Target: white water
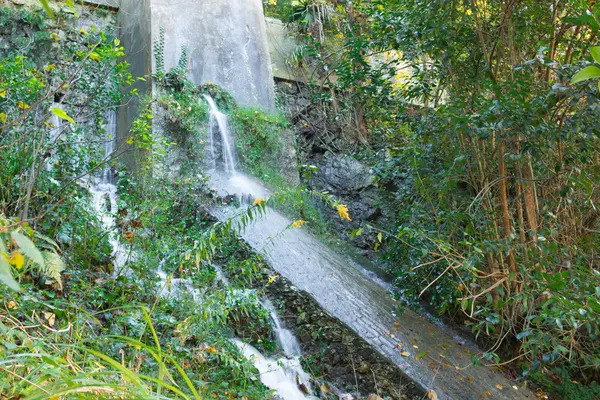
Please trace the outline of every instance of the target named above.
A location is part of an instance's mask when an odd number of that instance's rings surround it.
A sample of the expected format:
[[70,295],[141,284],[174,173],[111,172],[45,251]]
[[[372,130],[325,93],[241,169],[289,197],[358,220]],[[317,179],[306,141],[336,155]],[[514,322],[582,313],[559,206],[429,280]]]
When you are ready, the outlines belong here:
[[277,395],[286,400],[297,400],[310,398],[301,390],[299,384],[302,384],[298,375],[298,371],[303,371],[297,358],[289,359],[285,358],[277,360],[266,358],[254,347],[245,343],[238,339],[232,339],[233,342],[247,359],[251,360],[254,365],[259,371],[261,382],[270,389],[275,390]]
[[209,158],[212,164],[212,168],[216,170],[217,161],[216,146],[216,135],[220,135],[222,154],[222,158],[224,166],[224,171],[232,175],[236,175],[236,160],[235,153],[231,136],[229,132],[229,128],[228,119],[226,115],[219,111],[213,99],[207,95],[203,95],[209,105],[210,109],[208,138],[209,150]]
[[[92,203],[93,207],[100,219],[105,230],[109,232],[108,236],[112,251],[111,257],[116,274],[120,271],[130,257],[125,247],[124,243],[121,242],[116,224],[116,215],[118,211],[118,204],[117,187],[113,182],[112,169],[108,166],[104,168],[99,177],[92,178],[89,186],[89,190],[92,196]],[[106,116],[106,122],[104,126],[105,134],[103,144],[104,158],[108,157],[114,150],[114,145],[116,138],[116,112],[113,110],[109,110]]]
[[161,265],[156,273],[160,278],[160,290],[158,294],[168,298],[182,299],[186,293],[190,296],[194,302],[198,302],[200,299],[202,294],[198,289],[194,288],[192,281],[190,279],[176,278],[164,272]]
[[[260,378],[264,385],[273,390],[284,400],[308,399],[310,391],[310,377],[302,368],[300,364],[301,349],[297,339],[290,330],[286,328],[277,313],[275,308],[269,300],[265,299],[262,305],[268,310],[273,321],[275,335],[286,357],[278,359],[267,358],[251,345],[247,344],[236,338],[231,340],[259,371]],[[264,197],[269,193],[262,184],[237,171],[236,164],[236,154],[232,137],[229,131],[229,126],[227,116],[219,111],[211,96],[203,95],[210,108],[210,114],[208,144],[208,157],[213,168],[211,182],[214,187],[223,194],[237,194],[243,201],[245,196]],[[223,161],[223,170],[218,170],[217,165],[216,142],[217,130],[221,143],[221,157]],[[229,282],[219,267],[215,266],[217,273],[217,278],[227,285]]]
[[270,316],[275,326],[275,331],[277,339],[284,352],[287,357],[298,357],[301,355],[301,351],[299,343],[297,339],[290,330],[286,328],[280,319],[274,306],[269,299],[265,299],[262,304],[270,312]]

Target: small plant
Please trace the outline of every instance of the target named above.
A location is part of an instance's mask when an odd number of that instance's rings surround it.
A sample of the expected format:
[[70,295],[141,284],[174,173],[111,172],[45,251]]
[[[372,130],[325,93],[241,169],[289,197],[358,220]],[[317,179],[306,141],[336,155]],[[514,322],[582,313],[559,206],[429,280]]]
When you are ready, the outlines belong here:
[[162,25],[159,29],[159,38],[154,41],[154,45],[153,47],[155,59],[155,73],[158,77],[162,79],[165,74],[165,61],[164,57],[165,41],[165,29]]

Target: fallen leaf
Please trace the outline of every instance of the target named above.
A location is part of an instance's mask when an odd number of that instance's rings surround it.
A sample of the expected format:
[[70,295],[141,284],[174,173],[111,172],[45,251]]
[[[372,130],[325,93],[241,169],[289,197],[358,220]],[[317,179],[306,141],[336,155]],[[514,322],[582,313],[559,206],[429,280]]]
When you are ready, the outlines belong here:
[[418,353],[414,358],[414,360],[418,360],[426,356],[427,356],[428,352],[426,351],[425,351]]
[[45,318],[50,326],[53,327],[55,322],[55,318],[56,318],[55,314],[50,312],[43,312]]
[[429,390],[427,393],[427,398],[430,400],[438,400],[438,398],[437,393],[433,390]]
[[402,355],[400,356],[406,357],[410,356],[410,353],[406,351],[404,351],[400,353]]
[[502,390],[503,388],[504,387],[500,384],[497,384],[496,387],[498,390]]

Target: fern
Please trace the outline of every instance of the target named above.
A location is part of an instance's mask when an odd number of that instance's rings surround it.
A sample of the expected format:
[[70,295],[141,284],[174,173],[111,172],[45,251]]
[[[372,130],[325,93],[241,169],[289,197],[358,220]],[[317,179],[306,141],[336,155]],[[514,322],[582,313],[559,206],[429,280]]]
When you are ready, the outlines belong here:
[[46,284],[50,285],[56,283],[59,287],[62,292],[63,288],[63,284],[61,274],[65,269],[64,263],[61,257],[57,254],[53,252],[47,251],[43,251],[42,254],[45,261],[45,267],[40,269],[42,274],[46,279]]

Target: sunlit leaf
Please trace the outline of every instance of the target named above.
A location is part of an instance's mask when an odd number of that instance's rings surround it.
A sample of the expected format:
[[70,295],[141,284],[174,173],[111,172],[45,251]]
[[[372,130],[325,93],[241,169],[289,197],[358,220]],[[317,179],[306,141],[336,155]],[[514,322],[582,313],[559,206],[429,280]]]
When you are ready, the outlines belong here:
[[600,64],[600,46],[595,46],[590,49],[590,52],[593,58],[596,62]]
[[48,0],[40,0],[41,3],[46,12],[48,13],[51,18],[55,17],[54,16],[53,12],[50,7],[48,3]]
[[13,231],[11,234],[12,239],[16,242],[18,246],[25,254],[29,258],[39,265],[43,267],[45,265],[43,257],[41,253],[36,247],[34,243],[26,236],[19,232]]
[[6,285],[10,288],[18,292],[22,291],[18,283],[13,277],[11,273],[11,269],[9,263],[4,257],[0,257],[0,282]]
[[50,110],[53,114],[64,120],[67,120],[68,122],[75,123],[75,120],[66,114],[66,112],[60,108],[56,107]]
[[600,77],[600,68],[599,68],[595,66],[589,66],[585,68],[584,68],[572,77],[571,82],[573,84],[583,81]]

